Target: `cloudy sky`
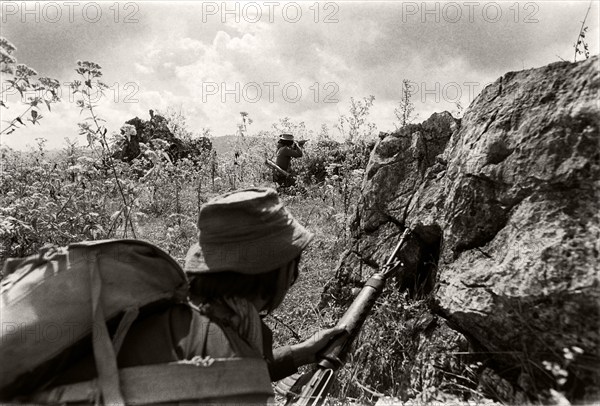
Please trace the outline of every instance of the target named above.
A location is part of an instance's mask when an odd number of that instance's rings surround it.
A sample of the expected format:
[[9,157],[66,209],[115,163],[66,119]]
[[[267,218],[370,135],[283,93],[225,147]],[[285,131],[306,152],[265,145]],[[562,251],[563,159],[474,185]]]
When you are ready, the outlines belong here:
[[[482,88],[507,72],[538,67],[563,59],[573,61],[575,41],[590,1],[508,2],[278,2],[88,2],[27,2],[2,1],[2,35],[18,48],[12,55],[42,75],[61,80],[63,101],[44,116],[39,127],[30,125],[2,138],[2,144],[21,149],[39,137],[47,138],[49,147],[63,147],[65,137],[77,138],[77,122],[84,118],[68,95],[67,84],[77,76],[74,70],[77,60],[93,61],[102,66],[105,81],[111,88],[99,103],[97,112],[107,120],[108,131],[117,131],[124,122],[132,117],[148,118],[148,109],[182,111],[192,131],[199,133],[206,127],[216,136],[236,133],[241,111],[248,112],[253,121],[249,133],[272,129],[271,125],[286,116],[296,121],[304,121],[308,129],[317,132],[325,123],[336,136],[335,124],[340,114],[348,114],[351,96],[358,100],[373,94],[375,100],[369,120],[375,123],[379,132],[394,129],[394,110],[401,96],[402,79],[410,79],[416,111],[423,120],[436,111],[457,111],[456,101],[466,107]],[[598,2],[594,0],[586,23],[591,54],[598,54]],[[24,109],[17,95],[3,95],[9,109],[0,110],[4,121]]]

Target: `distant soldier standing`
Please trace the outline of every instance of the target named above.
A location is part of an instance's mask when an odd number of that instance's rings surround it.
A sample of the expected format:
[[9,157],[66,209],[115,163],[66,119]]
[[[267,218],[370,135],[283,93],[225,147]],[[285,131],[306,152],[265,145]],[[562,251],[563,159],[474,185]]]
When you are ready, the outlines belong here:
[[[281,134],[281,135],[277,144],[276,161],[276,165],[285,171],[289,173],[291,168],[291,158],[298,158],[303,156],[302,148],[303,142],[296,142],[293,135],[288,133]],[[280,187],[287,187],[294,186],[296,182],[294,176],[286,176],[279,172],[275,172],[273,179]]]

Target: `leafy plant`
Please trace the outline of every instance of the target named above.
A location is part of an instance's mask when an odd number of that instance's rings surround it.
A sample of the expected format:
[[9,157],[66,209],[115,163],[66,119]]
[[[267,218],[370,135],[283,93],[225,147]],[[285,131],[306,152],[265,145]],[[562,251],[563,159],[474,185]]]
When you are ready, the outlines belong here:
[[577,55],[583,54],[585,57],[585,59],[589,58],[590,52],[589,54],[588,44],[585,39],[589,27],[585,25],[588,15],[592,5],[591,0],[584,18],[575,44],[574,45],[575,51],[574,58],[574,62],[578,61],[577,60]]
[[398,107],[394,109],[394,113],[399,123],[395,124],[396,130],[400,129],[413,122],[418,116],[414,116],[413,113],[415,108],[412,99],[413,94],[409,79],[403,79],[402,83],[401,98],[398,104]]
[[248,131],[247,126],[251,124],[252,124],[253,120],[250,118],[248,113],[246,112],[240,112],[240,114],[242,121],[238,126],[238,131],[239,135],[244,136],[246,135]]
[[291,118],[286,116],[286,117],[279,119],[277,123],[272,124],[273,131],[272,134],[274,137],[278,136],[283,133],[287,133],[292,134],[298,139],[303,139],[311,134],[306,129],[305,121],[296,122]]
[[34,78],[38,73],[26,65],[22,64],[17,64],[17,60],[12,54],[17,48],[5,38],[0,37],[0,73],[5,74],[12,75],[12,77],[6,80],[8,87],[3,87],[0,93],[0,107],[8,109],[5,99],[9,91],[17,90],[23,102],[27,107],[23,112],[15,116],[12,120],[4,121],[7,125],[4,129],[0,130],[0,135],[13,133],[16,129],[26,126],[26,120],[35,125],[43,118],[39,106],[45,104],[49,112],[51,109],[51,104],[61,101],[58,95],[58,89],[60,85],[58,80],[46,77]]
[[369,96],[357,101],[352,97],[350,101],[350,106],[349,115],[341,115],[336,126],[347,141],[352,142],[369,140],[373,135],[376,130],[376,124],[367,121],[370,111],[375,99],[373,95]]
[[[126,238],[129,227],[135,239],[137,237],[132,218],[132,211],[137,200],[129,196],[135,194],[135,185],[131,182],[125,185],[119,177],[111,149],[106,137],[108,130],[102,123],[106,121],[97,115],[95,108],[98,106],[95,104],[109,87],[98,79],[102,76],[101,66],[93,62],[85,61],[78,61],[76,71],[84,81],[76,80],[71,83],[72,93],[80,96],[76,103],[82,112],[87,111],[89,115],[84,122],[78,123],[80,135],[86,136],[90,148],[99,155],[104,169],[111,172],[112,178],[122,200],[122,206],[114,215],[116,220],[122,217],[123,235]],[[96,142],[100,144],[101,152],[95,149]]]

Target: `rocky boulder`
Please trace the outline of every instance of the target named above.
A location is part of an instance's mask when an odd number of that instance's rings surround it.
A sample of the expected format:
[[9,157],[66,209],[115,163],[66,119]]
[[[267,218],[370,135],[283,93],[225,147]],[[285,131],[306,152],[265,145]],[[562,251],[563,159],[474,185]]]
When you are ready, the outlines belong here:
[[175,162],[183,158],[188,158],[194,161],[205,159],[206,152],[212,151],[212,143],[210,139],[206,137],[193,138],[189,137],[185,138],[179,138],[170,130],[168,121],[162,115],[154,114],[154,110],[150,110],[150,120],[144,120],[136,117],[125,122],[126,126],[133,127],[134,131],[129,131],[124,135],[125,129],[121,129],[122,135],[114,153],[113,157],[127,162],[130,162],[139,157],[141,152],[140,142],[152,147],[154,142],[159,141],[165,142],[167,146],[166,152],[171,160]]
[[[427,299],[429,311],[467,340],[472,353],[481,354],[477,378],[469,377],[470,383],[490,388],[490,375],[506,387],[502,395],[491,389],[489,395],[510,404],[526,400],[548,400],[551,393],[561,393],[571,400],[595,399],[599,385],[600,311],[599,255],[600,249],[600,150],[599,145],[600,109],[598,103],[600,80],[598,56],[579,63],[558,62],[541,68],[508,73],[486,88],[468,108],[460,124],[446,113],[435,115],[421,125],[411,126],[380,141],[373,151],[364,182],[362,197],[352,226],[354,241],[340,263],[336,282],[327,287],[323,299],[344,297],[341,291],[362,282],[367,275],[361,268],[376,268],[405,226],[415,231],[405,250],[407,268],[396,284],[410,300]],[[434,342],[435,329],[420,334],[419,343]],[[428,351],[444,352],[443,342]]]

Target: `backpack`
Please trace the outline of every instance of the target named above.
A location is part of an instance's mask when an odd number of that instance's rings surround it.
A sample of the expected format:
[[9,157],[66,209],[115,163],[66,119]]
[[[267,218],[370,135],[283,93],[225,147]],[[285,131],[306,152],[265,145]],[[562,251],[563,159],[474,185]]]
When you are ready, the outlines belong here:
[[[108,391],[104,395],[107,401],[115,398],[116,394],[107,388],[114,387],[116,365],[115,354],[127,330],[143,306],[162,301],[184,301],[188,295],[187,279],[182,269],[170,256],[149,243],[133,240],[106,240],[71,244],[67,248],[44,247],[38,254],[19,259],[10,259],[5,263],[0,291],[1,312],[0,364],[3,370],[0,376],[0,391],[4,391],[21,376],[55,357],[93,332],[93,349],[97,363],[100,385]],[[113,341],[109,338],[106,321],[122,316]]]
[[[116,356],[128,329],[141,311],[159,305],[186,302],[188,294],[188,281],[181,267],[167,254],[150,243],[137,240],[105,240],[76,243],[60,248],[51,246],[42,248],[38,254],[24,258],[10,259],[5,263],[0,291],[0,366],[0,399],[8,400],[17,383],[28,380],[30,374],[48,365],[79,343],[88,340],[92,347],[98,375],[95,380],[65,386],[38,394],[30,400],[41,403],[92,402],[97,403],[101,398],[105,404],[150,403],[190,395],[228,396],[230,392],[223,389],[216,392],[214,379],[233,369],[240,372],[263,368],[262,379],[251,382],[233,394],[260,393],[266,396],[271,384],[264,379],[266,366],[244,360],[222,363],[210,368],[199,368],[186,362],[182,365],[165,364],[117,369]],[[178,378],[175,389],[169,376]],[[198,381],[204,381],[205,385],[198,385]]]

